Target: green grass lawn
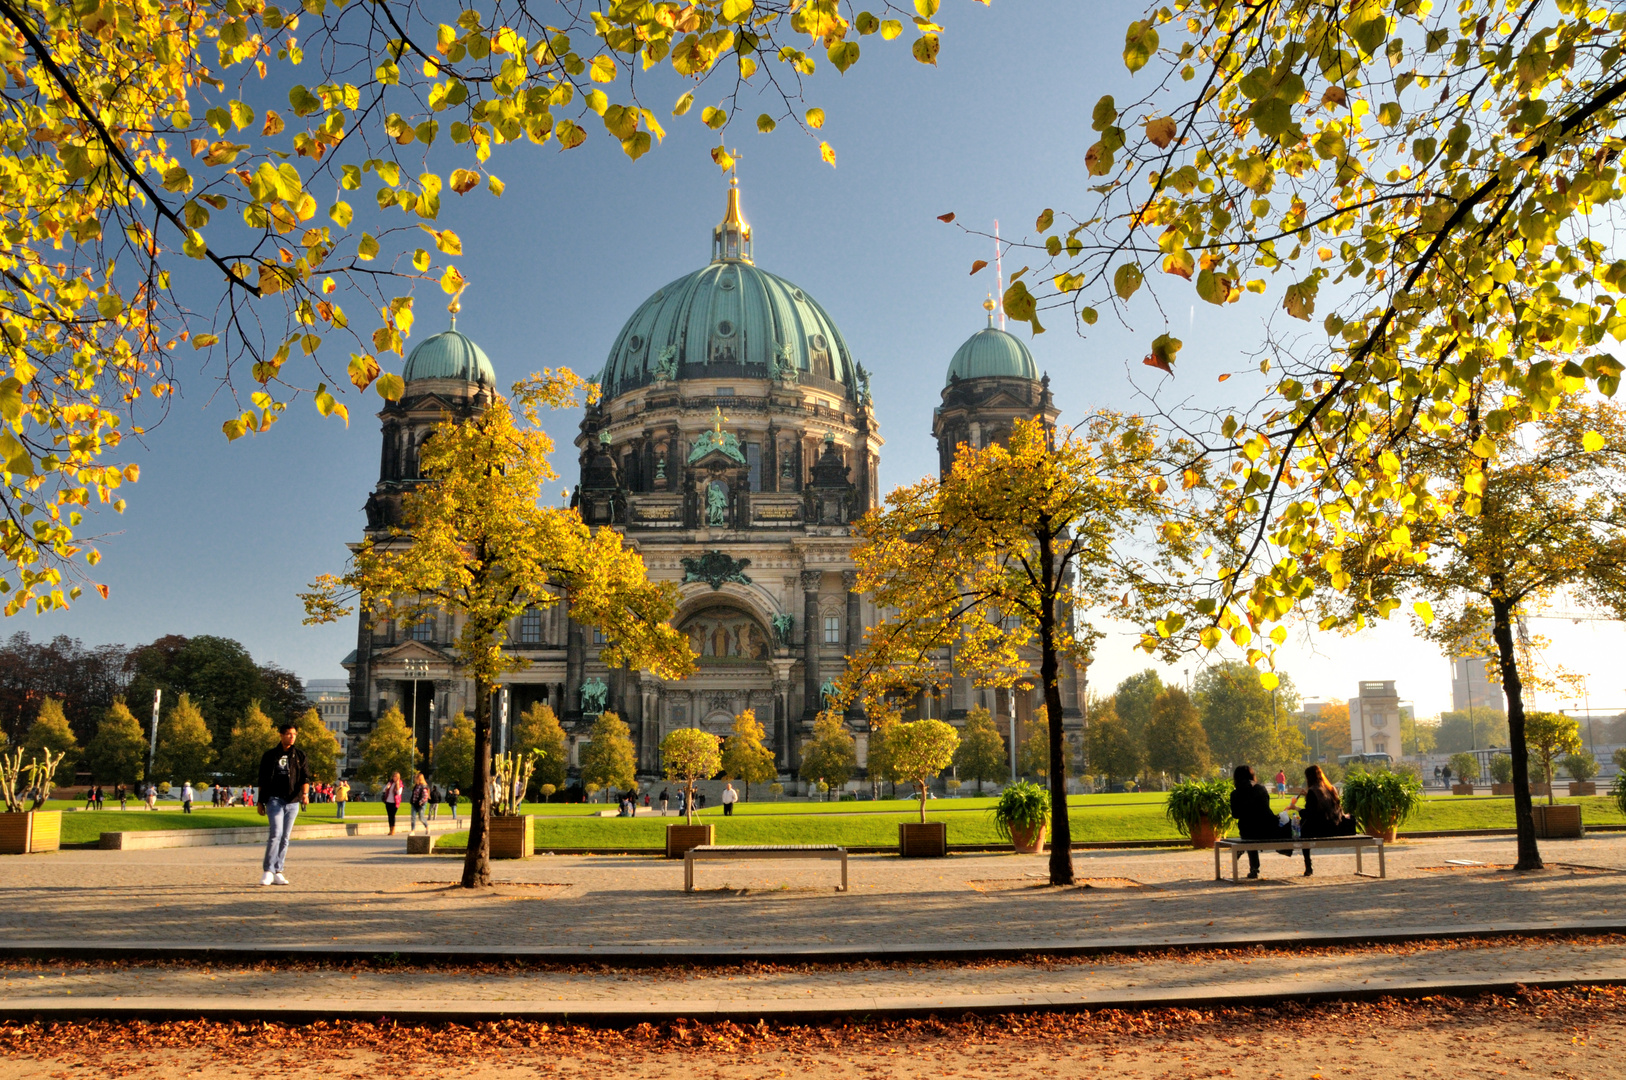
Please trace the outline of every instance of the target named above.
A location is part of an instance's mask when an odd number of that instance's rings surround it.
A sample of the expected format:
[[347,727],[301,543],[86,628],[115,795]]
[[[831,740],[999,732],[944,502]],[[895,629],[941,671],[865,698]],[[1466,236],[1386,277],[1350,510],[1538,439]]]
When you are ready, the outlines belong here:
[[[254,807],[216,808],[195,804],[191,815],[182,813],[179,805],[160,802],[158,811],[150,811],[132,801],[128,810],[119,812],[115,801],[112,808],[99,811],[83,811],[82,803],[51,800],[46,809],[72,811],[63,814],[62,841],[66,843],[92,843],[98,841],[102,832],[248,827],[264,824]],[[333,822],[337,804],[310,804],[300,814],[299,822],[305,824]],[[368,805],[350,803],[346,819],[353,820],[367,816],[356,811]],[[383,817],[382,804],[371,804],[378,818]]]

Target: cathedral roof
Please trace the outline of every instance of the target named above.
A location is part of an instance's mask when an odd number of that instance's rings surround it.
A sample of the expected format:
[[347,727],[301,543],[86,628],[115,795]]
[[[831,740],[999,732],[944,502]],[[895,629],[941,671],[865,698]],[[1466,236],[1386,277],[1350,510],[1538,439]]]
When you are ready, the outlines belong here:
[[812,375],[855,391],[859,383],[855,363],[838,328],[819,303],[793,283],[755,266],[751,258],[751,229],[739,215],[738,188],[730,188],[727,217],[713,232],[713,262],[664,286],[642,303],[619,333],[599,379],[605,397],[612,397],[661,377],[672,379],[729,378],[775,378],[788,366],[799,380]]
[[946,382],[983,377],[1012,377],[1038,381],[1039,374],[1036,364],[1027,346],[1014,335],[990,325],[970,336],[956,351],[949,365]]
[[496,378],[493,366],[484,351],[470,338],[453,328],[425,339],[412,349],[405,363],[403,377],[406,382],[429,379],[452,379],[495,386]]

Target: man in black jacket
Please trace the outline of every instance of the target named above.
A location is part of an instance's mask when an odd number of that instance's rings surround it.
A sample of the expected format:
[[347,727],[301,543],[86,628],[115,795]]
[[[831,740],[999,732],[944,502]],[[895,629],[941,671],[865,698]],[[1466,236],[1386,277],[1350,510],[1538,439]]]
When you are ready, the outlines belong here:
[[297,727],[293,721],[281,724],[279,742],[262,756],[259,769],[256,805],[260,814],[268,819],[269,831],[263,863],[262,886],[289,884],[282,871],[291,831],[301,808],[307,804],[309,781],[306,757],[303,751],[295,746]]
[[[1278,816],[1271,808],[1269,789],[1258,783],[1253,769],[1245,764],[1235,768],[1230,803],[1232,816],[1236,819],[1240,837],[1244,840],[1267,840],[1291,837],[1291,826],[1280,824]],[[1260,866],[1259,852],[1248,850],[1249,869],[1248,878],[1258,878]],[[1291,849],[1280,853],[1291,856]]]

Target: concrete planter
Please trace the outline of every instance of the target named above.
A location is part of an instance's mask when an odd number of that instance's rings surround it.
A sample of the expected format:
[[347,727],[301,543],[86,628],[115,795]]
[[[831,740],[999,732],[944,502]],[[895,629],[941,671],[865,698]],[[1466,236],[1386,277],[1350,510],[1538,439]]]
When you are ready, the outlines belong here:
[[947,856],[947,824],[943,822],[899,823],[899,853],[902,858],[943,857]]
[[1580,838],[1584,835],[1580,806],[1572,804],[1540,804],[1532,807],[1535,835],[1541,839]]
[[1514,794],[1514,785],[1511,783],[1493,783],[1491,786],[1491,794],[1494,796],[1510,796]]
[[1462,784],[1458,783],[1451,786],[1451,793],[1455,796],[1473,796],[1476,790],[1473,784]]
[[1043,853],[1046,825],[1043,821],[1025,828],[1013,825],[1010,830],[1014,849],[1017,853],[1032,854]]
[[666,858],[681,858],[690,848],[714,844],[714,824],[673,824],[666,827]]
[[513,816],[491,816],[489,824],[489,852],[492,859],[521,859],[531,857],[534,853],[534,817],[530,815]]
[[1597,793],[1597,784],[1593,781],[1587,781],[1583,782],[1571,782],[1568,786],[1570,796],[1595,796]]
[[20,854],[55,851],[60,849],[62,811],[27,811],[18,813],[0,813],[0,854]]

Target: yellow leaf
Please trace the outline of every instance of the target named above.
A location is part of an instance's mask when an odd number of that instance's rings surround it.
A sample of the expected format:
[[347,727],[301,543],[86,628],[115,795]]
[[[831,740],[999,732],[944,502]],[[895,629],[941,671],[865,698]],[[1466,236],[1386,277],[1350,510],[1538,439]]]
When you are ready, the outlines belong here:
[[757,129],[762,133],[771,133],[776,127],[776,121],[769,114],[764,113],[759,115],[756,122]]
[[681,96],[675,104],[672,113],[675,116],[684,116],[690,109],[694,101],[694,96],[692,92],[688,92]]
[[1280,680],[1278,676],[1273,672],[1260,672],[1259,680],[1261,687],[1267,690],[1272,690],[1278,688]]
[[921,63],[935,66],[940,47],[940,40],[936,34],[924,34],[913,43],[912,54],[917,61]]
[[723,146],[713,147],[710,153],[712,158],[719,166],[722,170],[726,172],[734,166],[735,160]]
[[914,0],[914,5],[920,17],[926,19],[931,19],[939,9],[940,5],[940,0]]
[[1430,604],[1424,601],[1416,601],[1413,606],[1415,613],[1425,626],[1431,625],[1434,620],[1434,614]]
[[464,283],[464,279],[455,266],[448,266],[441,276],[440,283],[443,291],[449,295],[455,294]]
[[884,20],[881,24],[880,32],[883,39],[889,41],[895,39],[902,33],[903,25],[901,21],[897,20]]
[[455,256],[462,254],[462,247],[460,239],[452,230],[446,229],[436,234],[436,243],[439,250],[444,253]]
[[617,67],[614,60],[610,57],[601,55],[593,60],[590,66],[590,78],[596,83],[609,83],[615,80],[617,73]]
[[1582,442],[1583,448],[1588,452],[1596,452],[1603,449],[1605,445],[1605,439],[1596,431],[1587,431],[1583,437]]
[[825,111],[821,108],[809,108],[806,113],[806,121],[809,126],[814,129],[820,129],[824,126],[825,120]]
[[835,152],[828,142],[821,142],[820,147],[820,158],[834,168],[836,164],[836,156]]

